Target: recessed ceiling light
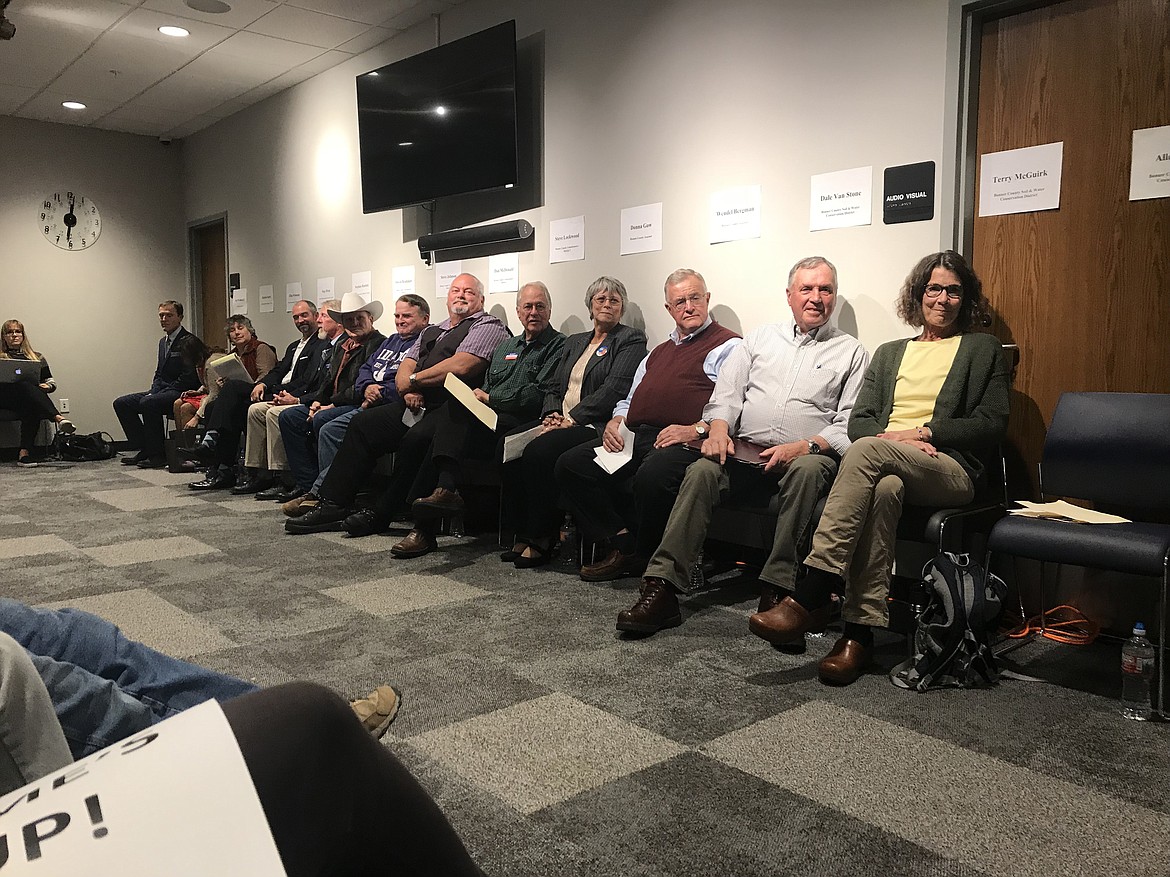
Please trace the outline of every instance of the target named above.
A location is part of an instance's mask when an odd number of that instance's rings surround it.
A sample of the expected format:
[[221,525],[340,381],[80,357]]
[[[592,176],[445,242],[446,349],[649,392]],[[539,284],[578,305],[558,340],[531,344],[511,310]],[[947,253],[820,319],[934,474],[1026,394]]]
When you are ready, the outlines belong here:
[[434,110],[437,115],[442,116],[446,114],[447,110],[445,106],[439,105]]
[[171,37],[186,37],[190,35],[190,32],[185,28],[177,26],[165,25],[167,26],[159,26],[158,31],[162,34]]
[[404,141],[397,144],[400,147],[409,147],[413,145],[413,141]]
[[231,6],[227,3],[220,0],[185,0],[185,5],[194,10],[212,14],[218,14],[225,13],[231,10]]
[[77,101],[64,101],[62,104],[63,107],[72,110],[83,110],[87,108],[85,104]]

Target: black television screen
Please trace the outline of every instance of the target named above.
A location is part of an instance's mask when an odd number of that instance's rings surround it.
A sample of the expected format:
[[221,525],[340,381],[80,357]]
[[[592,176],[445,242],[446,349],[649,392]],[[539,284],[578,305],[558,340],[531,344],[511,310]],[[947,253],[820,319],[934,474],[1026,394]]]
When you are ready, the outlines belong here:
[[391,64],[357,77],[357,98],[363,213],[369,213],[426,202],[445,196],[502,187],[517,181],[515,21],[510,21]]

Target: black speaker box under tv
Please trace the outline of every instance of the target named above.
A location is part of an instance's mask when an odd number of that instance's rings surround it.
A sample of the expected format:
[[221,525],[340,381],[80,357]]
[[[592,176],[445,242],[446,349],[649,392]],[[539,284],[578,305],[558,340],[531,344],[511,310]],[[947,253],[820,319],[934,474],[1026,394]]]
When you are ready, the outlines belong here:
[[371,71],[356,78],[363,213],[370,213],[427,202],[441,197],[507,186],[517,182],[515,21],[510,21]]

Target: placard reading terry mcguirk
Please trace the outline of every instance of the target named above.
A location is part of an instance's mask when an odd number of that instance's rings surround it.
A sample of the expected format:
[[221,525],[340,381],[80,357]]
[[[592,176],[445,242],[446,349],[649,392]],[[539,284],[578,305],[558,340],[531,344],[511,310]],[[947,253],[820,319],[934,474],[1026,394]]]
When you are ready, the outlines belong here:
[[984,154],[981,158],[979,188],[979,216],[993,216],[1055,209],[1059,207],[1063,152],[1063,142]]

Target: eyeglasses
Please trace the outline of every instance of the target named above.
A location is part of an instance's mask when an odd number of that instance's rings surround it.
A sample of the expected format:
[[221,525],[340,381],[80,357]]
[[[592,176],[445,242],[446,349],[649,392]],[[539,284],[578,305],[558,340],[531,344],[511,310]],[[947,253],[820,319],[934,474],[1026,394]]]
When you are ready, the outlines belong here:
[[963,295],[963,288],[961,284],[946,285],[932,284],[926,286],[924,292],[924,298],[936,299],[945,293],[948,299],[952,301],[957,301],[962,299]]
[[520,310],[525,311],[530,311],[541,312],[546,311],[550,308],[545,302],[541,301],[542,302],[530,302],[520,305]]
[[671,309],[677,311],[684,310],[688,304],[695,307],[705,300],[705,294],[693,293],[685,298],[678,298],[668,303]]
[[597,304],[617,304],[622,301],[620,297],[598,294],[593,297],[591,301]]

